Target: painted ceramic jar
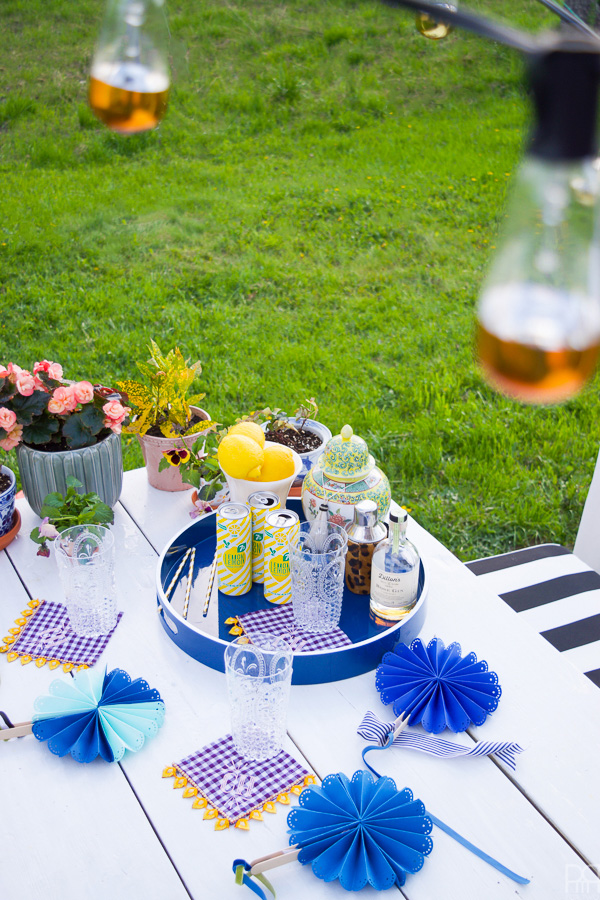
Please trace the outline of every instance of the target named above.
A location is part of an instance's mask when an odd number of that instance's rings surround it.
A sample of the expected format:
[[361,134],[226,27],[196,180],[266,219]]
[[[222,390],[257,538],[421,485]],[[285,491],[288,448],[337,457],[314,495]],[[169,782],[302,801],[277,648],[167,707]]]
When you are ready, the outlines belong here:
[[317,463],[306,475],[302,488],[302,504],[305,517],[309,521],[315,520],[320,502],[327,501],[329,506],[329,521],[347,528],[354,522],[354,505],[367,498],[377,503],[379,521],[383,520],[388,513],[391,497],[389,481],[383,472],[377,467],[365,441],[354,433],[350,425],[345,425],[340,433],[329,441]]

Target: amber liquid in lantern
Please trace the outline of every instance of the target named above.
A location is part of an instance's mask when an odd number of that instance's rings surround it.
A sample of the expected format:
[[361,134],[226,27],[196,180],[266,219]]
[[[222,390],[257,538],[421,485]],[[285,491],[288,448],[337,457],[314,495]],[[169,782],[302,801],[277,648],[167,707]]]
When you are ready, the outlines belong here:
[[169,85],[167,78],[163,75],[146,71],[140,66],[132,66],[129,72],[124,65],[115,77],[111,77],[111,68],[107,67],[106,76],[101,67],[92,71],[89,87],[89,103],[94,114],[112,130],[124,134],[134,134],[155,128],[165,115],[168,101]]
[[477,342],[480,361],[488,381],[505,394],[525,402],[540,403],[551,403],[567,399],[577,394],[593,373],[600,354],[600,343],[598,339],[582,350],[570,348],[556,351],[547,351],[533,346],[512,341],[502,340],[478,324]]
[[416,26],[418,31],[425,37],[435,40],[444,39],[452,30],[452,26],[441,22],[437,22],[426,13],[418,13],[416,17]]

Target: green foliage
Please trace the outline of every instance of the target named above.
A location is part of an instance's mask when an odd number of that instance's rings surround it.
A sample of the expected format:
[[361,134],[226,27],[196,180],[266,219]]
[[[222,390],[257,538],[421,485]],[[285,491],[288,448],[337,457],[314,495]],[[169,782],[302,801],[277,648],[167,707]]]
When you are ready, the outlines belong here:
[[92,406],[88,406],[83,408],[81,412],[71,414],[66,420],[62,428],[62,433],[71,449],[76,449],[88,446],[93,443],[93,438],[104,428],[104,416],[98,409]]
[[[132,381],[118,382],[119,388],[126,393],[134,412],[130,423],[125,430],[131,433],[144,434],[153,426],[159,426],[164,437],[173,437],[206,429],[201,422],[200,427],[188,431],[191,417],[187,393],[202,369],[199,361],[189,365],[178,348],[172,349],[165,356],[160,350],[156,342],[152,340],[149,348],[152,354],[148,362],[138,363],[138,367],[145,379],[146,383]],[[199,394],[193,398],[198,401],[204,398],[204,394]]]
[[50,441],[54,435],[58,434],[60,425],[59,420],[46,413],[42,415],[29,425],[25,425],[23,429],[23,442],[33,445],[38,444],[44,444]]
[[51,395],[36,391],[29,396],[23,396],[17,393],[14,394],[11,400],[11,405],[17,415],[18,421],[24,425],[30,425],[36,417],[41,416],[48,404],[50,396]]
[[[96,1],[1,0],[0,33],[11,36],[0,70],[0,108],[17,94],[35,105],[0,127],[1,220],[0,225],[0,359],[60,359],[67,372],[88,372],[109,384],[139,377],[135,363],[151,338],[201,362],[210,419],[232,422],[241,409],[290,408],[290,397],[319,397],[319,419],[335,433],[347,422],[362,436],[391,481],[394,498],[412,509],[415,518],[464,559],[549,540],[572,545],[600,443],[600,380],[562,407],[528,408],[493,393],[481,376],[472,352],[475,305],[503,217],[505,198],[530,125],[520,55],[458,30],[441,42],[428,41],[416,33],[413,15],[378,2],[234,2],[181,0],[169,6],[171,33],[187,45],[189,77],[175,81],[165,122],[154,133],[126,138],[112,134],[86,114],[86,76],[102,13]],[[469,5],[517,26],[538,32],[557,25],[557,17],[532,0],[469,0]],[[143,464],[136,439],[123,443],[126,468]]]
[[209,423],[204,429],[202,436],[196,440],[191,450],[176,451],[165,451],[159,465],[159,471],[163,471],[171,465],[179,468],[184,483],[190,484],[198,490],[198,498],[202,501],[209,502],[223,486],[223,475],[217,457],[218,445],[226,429],[218,430],[217,423]]
[[[83,486],[79,480],[72,476],[66,476],[67,490],[66,496],[56,492],[48,494],[44,499],[41,511],[42,518],[48,519],[48,523],[54,526],[57,532],[76,525],[92,524],[103,525],[112,525],[114,521],[114,514],[112,509],[100,499],[96,493],[92,492],[85,494],[80,493]],[[30,534],[31,539],[41,546],[38,555],[47,556],[49,552],[47,545],[48,540],[53,539],[41,533],[41,526],[37,526]]]

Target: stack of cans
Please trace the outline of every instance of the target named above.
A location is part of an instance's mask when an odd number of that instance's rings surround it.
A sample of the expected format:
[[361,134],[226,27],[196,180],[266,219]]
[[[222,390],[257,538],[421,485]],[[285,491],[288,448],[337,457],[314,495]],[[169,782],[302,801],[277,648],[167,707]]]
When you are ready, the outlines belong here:
[[289,602],[291,598],[291,579],[289,550],[297,541],[299,530],[299,516],[290,510],[281,510],[279,496],[267,491],[257,491],[250,495],[247,503],[225,502],[218,507],[216,516],[217,534],[217,568],[220,590],[224,593],[235,596],[243,594],[250,590],[253,582],[264,584],[265,599],[279,605]]

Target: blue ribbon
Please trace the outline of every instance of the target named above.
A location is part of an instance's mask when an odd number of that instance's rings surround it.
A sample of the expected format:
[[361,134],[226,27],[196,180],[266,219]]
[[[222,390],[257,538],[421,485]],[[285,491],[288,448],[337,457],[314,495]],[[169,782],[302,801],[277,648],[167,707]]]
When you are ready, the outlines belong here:
[[[517,874],[483,851],[455,831],[427,810],[426,813],[434,824],[451,837],[468,849],[477,856],[514,881],[520,884],[528,884],[529,880]],[[366,760],[366,753],[374,749],[379,750],[386,749],[393,745],[394,739],[393,731],[390,733],[385,744],[381,745],[369,745],[362,752],[363,761],[369,770],[378,778],[383,777]]]
[[[269,900],[261,887],[253,881],[250,874],[251,866],[246,860],[240,859],[235,859],[232,868],[236,876],[236,884],[244,885],[251,889],[262,900]],[[275,899],[276,893],[273,887],[264,875],[260,874],[253,877],[258,878],[270,891]]]

